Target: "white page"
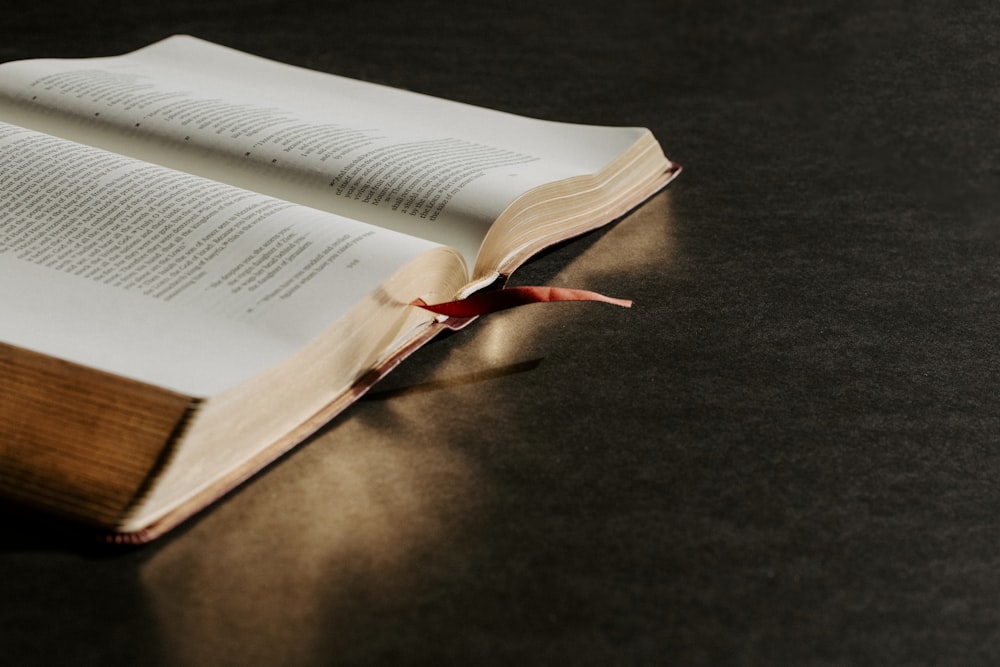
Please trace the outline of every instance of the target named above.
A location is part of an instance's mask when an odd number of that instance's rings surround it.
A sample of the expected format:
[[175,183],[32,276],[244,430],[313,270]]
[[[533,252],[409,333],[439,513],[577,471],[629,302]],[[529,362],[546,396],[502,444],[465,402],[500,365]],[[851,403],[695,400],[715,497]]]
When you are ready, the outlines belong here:
[[2,123],[0,127],[0,340],[12,344],[193,395],[211,395],[269,367],[323,331],[406,262],[435,245],[383,229]]
[[[590,127],[530,119],[275,63],[189,37],[178,35],[125,56],[83,60],[36,60],[0,65],[0,119],[100,146],[447,244],[461,250],[470,266],[490,224],[515,197],[543,183],[598,171],[643,135],[643,129]],[[392,171],[381,167],[390,160],[398,165]]]

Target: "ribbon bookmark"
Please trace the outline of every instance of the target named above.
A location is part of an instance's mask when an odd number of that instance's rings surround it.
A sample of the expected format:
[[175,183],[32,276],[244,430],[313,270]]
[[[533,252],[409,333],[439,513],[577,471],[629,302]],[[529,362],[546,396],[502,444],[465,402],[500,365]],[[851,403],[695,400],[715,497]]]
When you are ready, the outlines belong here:
[[475,293],[466,298],[432,305],[419,298],[410,303],[440,315],[461,318],[475,317],[527,304],[562,301],[591,301],[607,303],[626,308],[631,307],[633,301],[609,297],[595,292],[585,290],[539,286],[523,286]]

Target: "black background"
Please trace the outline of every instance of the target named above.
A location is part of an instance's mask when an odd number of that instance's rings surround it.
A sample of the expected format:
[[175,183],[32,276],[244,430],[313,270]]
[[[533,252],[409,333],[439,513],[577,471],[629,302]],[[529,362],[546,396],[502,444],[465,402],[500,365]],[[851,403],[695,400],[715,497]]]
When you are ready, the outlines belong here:
[[590,304],[534,306],[493,316],[424,349],[315,438],[220,505],[157,543],[135,550],[105,550],[15,508],[0,505],[0,657],[10,665],[337,664],[996,664],[1000,659],[1000,426],[997,336],[1000,311],[1000,9],[987,2],[703,2],[692,0],[481,4],[440,2],[9,3],[0,26],[0,59],[114,55],[181,31],[285,62],[556,121],[648,126],[686,171],[668,190],[613,227],[557,248],[516,273],[515,284],[565,284],[633,298],[631,311]]

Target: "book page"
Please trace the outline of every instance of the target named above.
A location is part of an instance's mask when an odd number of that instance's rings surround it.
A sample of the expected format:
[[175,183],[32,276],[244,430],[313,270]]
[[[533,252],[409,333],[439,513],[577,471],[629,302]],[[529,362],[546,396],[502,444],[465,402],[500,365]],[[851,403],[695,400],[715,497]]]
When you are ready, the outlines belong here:
[[439,242],[457,248],[471,265],[492,221],[518,196],[545,183],[598,171],[643,136],[643,129],[588,127],[530,119],[276,63],[185,36],[177,36],[124,56],[83,60],[39,60],[8,63],[0,67],[0,119],[37,129]]
[[193,395],[209,395],[240,382],[278,362],[329,327],[409,260],[435,247],[431,243],[291,203],[0,122],[0,275],[0,340],[26,348]]

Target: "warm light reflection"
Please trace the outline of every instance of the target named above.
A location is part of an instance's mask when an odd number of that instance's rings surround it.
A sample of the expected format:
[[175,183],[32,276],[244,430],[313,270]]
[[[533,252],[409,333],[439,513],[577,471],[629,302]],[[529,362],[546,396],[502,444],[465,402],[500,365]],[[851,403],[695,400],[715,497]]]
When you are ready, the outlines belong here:
[[[547,332],[574,323],[565,307],[535,305],[486,317],[450,339],[421,352],[374,390],[374,396],[353,407],[324,433],[163,545],[155,547],[142,572],[142,584],[163,639],[165,664],[313,664],[316,655],[343,655],[359,635],[370,637],[379,612],[407,600],[429,564],[446,562],[450,549],[461,550],[467,527],[487,513],[492,501],[490,479],[481,474],[474,457],[490,441],[509,446],[529,424],[521,424],[509,402],[524,389],[525,376],[545,364]],[[664,193],[610,229],[555,275],[552,284],[600,290],[660,271],[674,252],[668,193]],[[579,313],[607,305],[581,303]]]
[[205,665],[240,664],[312,665],[316,655],[351,640],[352,610],[359,600],[390,599],[405,592],[411,582],[409,568],[428,553],[447,548],[449,537],[461,526],[483,490],[464,457],[444,440],[406,434],[412,423],[406,414],[398,415],[392,400],[365,405],[366,419],[349,417],[265,474],[244,491],[204,516],[195,525],[167,543],[145,564],[140,578],[165,646],[179,654],[166,656],[166,664]]
[[670,202],[671,190],[665,190],[610,228],[600,241],[589,247],[561,270],[552,284],[561,285],[565,284],[601,291],[601,277],[610,275],[633,276],[639,281],[650,272],[660,271],[669,264],[677,251]]

